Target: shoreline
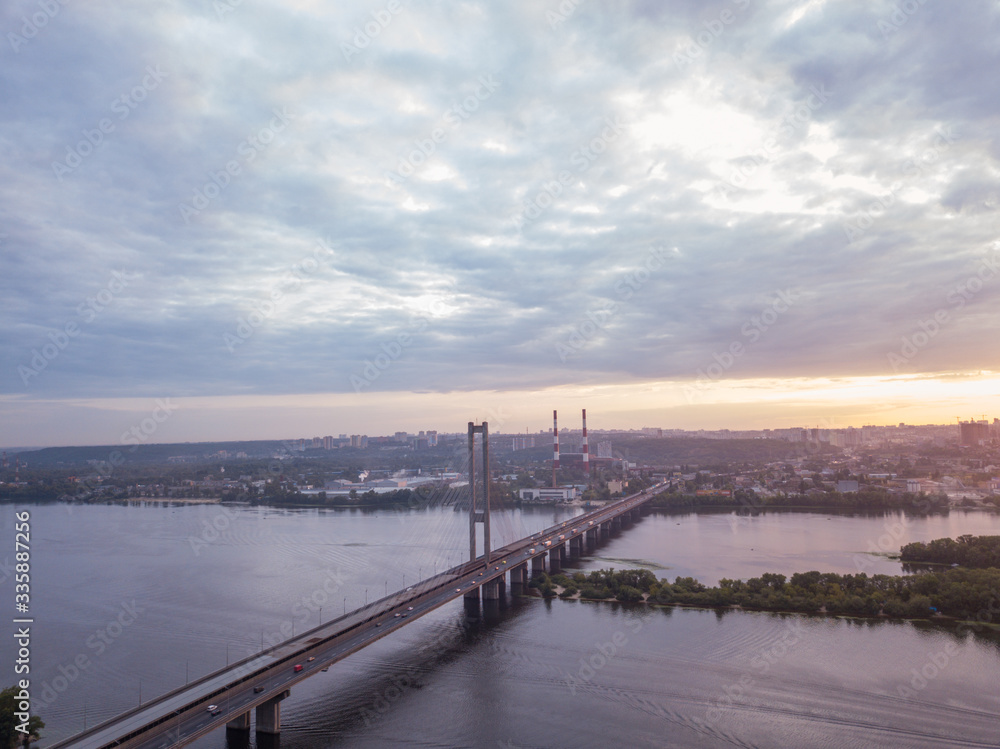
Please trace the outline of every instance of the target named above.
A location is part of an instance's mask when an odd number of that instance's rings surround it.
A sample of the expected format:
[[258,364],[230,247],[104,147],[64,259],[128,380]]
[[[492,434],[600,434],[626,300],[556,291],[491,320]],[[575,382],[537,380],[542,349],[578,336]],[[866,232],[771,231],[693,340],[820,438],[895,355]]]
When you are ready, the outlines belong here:
[[[603,604],[609,603],[624,606],[644,606],[652,608],[678,608],[718,612],[761,613],[870,621],[903,622],[920,622],[944,625],[960,625],[965,624],[971,627],[983,627],[1000,632],[1000,623],[982,622],[943,615],[938,613],[930,617],[895,617],[882,613],[872,616],[832,613],[824,610],[812,612],[783,609],[749,608],[736,604],[730,604],[714,606],[707,604],[663,603],[649,600],[649,594],[643,593],[643,601],[629,602],[620,601],[613,597],[607,598],[584,598],[578,593],[565,598],[558,594],[547,598],[539,593],[536,589],[530,589],[534,592],[524,594],[519,597],[549,601],[553,600]],[[560,592],[565,589],[555,586]]]

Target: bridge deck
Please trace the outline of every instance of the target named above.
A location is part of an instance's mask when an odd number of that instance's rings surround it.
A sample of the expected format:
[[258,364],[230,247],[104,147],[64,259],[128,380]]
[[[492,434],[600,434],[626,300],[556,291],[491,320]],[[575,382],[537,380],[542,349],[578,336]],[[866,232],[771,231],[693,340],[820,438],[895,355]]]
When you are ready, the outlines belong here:
[[[52,745],[49,749],[102,749],[114,747],[147,749],[182,746],[288,690],[292,685],[316,673],[446,603],[505,574],[507,570],[549,550],[651,500],[662,484],[592,511],[491,552],[489,564],[483,557],[457,566],[316,627],[264,651],[201,678],[72,737]],[[211,716],[206,707],[215,702],[222,712]],[[302,670],[296,673],[292,666],[302,663]]]

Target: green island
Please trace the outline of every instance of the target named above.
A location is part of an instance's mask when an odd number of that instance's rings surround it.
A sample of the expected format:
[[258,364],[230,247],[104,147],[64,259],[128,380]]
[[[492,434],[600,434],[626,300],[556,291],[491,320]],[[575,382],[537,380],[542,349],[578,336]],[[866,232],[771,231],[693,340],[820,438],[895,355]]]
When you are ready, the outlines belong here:
[[958,541],[939,539],[926,544],[911,544],[903,548],[903,561],[909,556],[914,562],[926,547],[934,549],[933,557],[951,565],[955,559],[976,559],[978,564],[938,571],[896,576],[880,574],[842,574],[814,571],[795,573],[789,578],[782,574],[768,573],[745,581],[721,579],[718,586],[709,587],[690,577],[678,577],[672,582],[644,569],[600,570],[587,573],[536,575],[528,585],[543,597],[656,604],[855,616],[912,619],[944,619],[988,621],[1000,610],[1000,568],[985,563],[1000,550],[1000,536],[962,536]]
[[926,544],[918,542],[907,544],[901,549],[900,560],[905,563],[960,565],[972,568],[1000,568],[1000,536],[981,536],[963,535],[954,540],[950,538],[936,539]]

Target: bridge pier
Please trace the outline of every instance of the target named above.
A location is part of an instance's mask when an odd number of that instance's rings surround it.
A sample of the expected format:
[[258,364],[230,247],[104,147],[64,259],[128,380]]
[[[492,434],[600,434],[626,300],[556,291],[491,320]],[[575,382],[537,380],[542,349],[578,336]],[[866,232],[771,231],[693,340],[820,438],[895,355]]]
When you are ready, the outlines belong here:
[[545,572],[545,561],[546,553],[544,552],[537,556],[531,558],[531,576],[533,577]]
[[570,552],[571,556],[576,557],[582,556],[583,550],[583,546],[584,536],[576,536],[570,539]]
[[549,565],[551,573],[557,573],[560,569],[563,563],[565,550],[562,544],[558,544],[550,547],[549,550]]
[[485,583],[481,586],[483,601],[495,601],[499,600],[499,585],[497,580],[492,580]]
[[464,609],[467,620],[478,620],[481,614],[480,599],[477,591],[475,596],[470,596],[466,595],[464,598]]
[[510,570],[511,582],[511,592],[513,596],[518,596],[523,595],[527,587],[528,579],[528,566],[526,562],[515,566]]
[[589,543],[596,545],[599,540],[599,536],[600,526],[586,530],[586,538]]
[[[225,735],[225,745],[226,749],[250,749],[250,733],[249,729],[245,730],[239,729],[231,729],[227,728]],[[280,735],[273,735],[261,734],[256,743],[257,749],[269,749],[267,742],[262,740],[270,738],[272,742],[271,746],[280,741]]]
[[249,731],[251,727],[251,711],[248,711],[227,722],[226,726],[227,730],[240,731]]
[[290,696],[290,690],[286,690],[268,701],[256,707],[256,732],[259,734],[266,734],[275,735],[280,734],[280,704],[282,700]]

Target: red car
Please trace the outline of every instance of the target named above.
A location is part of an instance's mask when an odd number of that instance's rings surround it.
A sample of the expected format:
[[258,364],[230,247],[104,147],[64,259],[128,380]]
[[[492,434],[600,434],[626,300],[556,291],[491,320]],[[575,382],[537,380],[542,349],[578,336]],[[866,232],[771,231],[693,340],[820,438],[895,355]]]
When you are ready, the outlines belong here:
[[304,667],[303,666],[302,664],[296,664],[294,667],[294,672],[298,672],[302,671]]

